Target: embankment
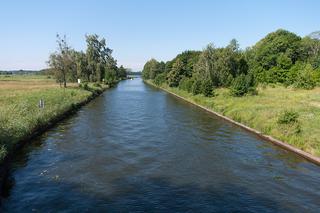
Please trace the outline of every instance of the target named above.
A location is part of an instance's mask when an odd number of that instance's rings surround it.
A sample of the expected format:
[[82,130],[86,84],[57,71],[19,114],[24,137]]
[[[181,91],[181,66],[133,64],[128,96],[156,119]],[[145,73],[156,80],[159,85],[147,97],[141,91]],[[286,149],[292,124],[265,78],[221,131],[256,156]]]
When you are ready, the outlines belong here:
[[[9,98],[11,102],[7,102],[6,107],[1,109],[3,113],[1,119],[1,147],[6,150],[2,154],[2,158],[0,162],[0,192],[4,191],[6,186],[4,181],[7,177],[8,172],[10,167],[10,163],[16,152],[29,142],[32,139],[40,135],[57,124],[57,123],[75,113],[78,109],[92,100],[104,92],[108,87],[105,85],[101,85],[97,87],[90,85],[84,89],[72,87],[66,89],[58,88],[47,88],[43,90],[32,90],[27,94],[23,91],[20,98],[20,91],[16,91],[15,95],[19,97]],[[43,109],[39,109],[37,105],[37,101],[40,97],[44,97],[45,105]],[[9,124],[4,122],[4,120],[8,120]],[[9,103],[14,102],[13,106]]]

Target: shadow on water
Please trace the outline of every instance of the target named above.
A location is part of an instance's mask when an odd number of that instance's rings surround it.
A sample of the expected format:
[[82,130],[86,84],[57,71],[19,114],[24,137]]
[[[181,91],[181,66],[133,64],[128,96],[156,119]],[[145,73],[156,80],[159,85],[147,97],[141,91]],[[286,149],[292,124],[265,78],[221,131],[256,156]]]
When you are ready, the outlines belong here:
[[[251,193],[245,188],[234,185],[230,183],[218,186],[214,186],[206,188],[201,188],[195,185],[190,184],[186,185],[177,185],[169,181],[165,178],[151,178],[147,179],[141,178],[133,178],[129,178],[116,180],[112,183],[115,188],[122,189],[109,194],[96,194],[88,192],[77,185],[63,182],[59,180],[39,183],[35,183],[33,187],[37,187],[40,189],[43,187],[50,188],[53,194],[47,194],[41,197],[35,197],[31,194],[23,199],[23,205],[18,205],[10,209],[4,209],[4,211],[17,212],[55,212],[59,211],[76,212],[99,212],[108,210],[108,212],[206,212],[287,212],[291,209],[278,205],[277,201]],[[63,188],[64,199],[59,198],[56,193],[60,193]],[[32,204],[32,209],[28,209],[27,203]],[[45,203],[51,204],[49,205],[42,205]]]

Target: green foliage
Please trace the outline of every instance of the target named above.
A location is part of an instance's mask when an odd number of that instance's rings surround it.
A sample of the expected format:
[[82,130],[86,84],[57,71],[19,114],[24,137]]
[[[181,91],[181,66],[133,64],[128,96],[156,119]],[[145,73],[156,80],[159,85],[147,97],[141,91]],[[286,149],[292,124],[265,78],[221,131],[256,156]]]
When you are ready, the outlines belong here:
[[202,84],[201,80],[197,79],[195,79],[192,86],[192,93],[193,95],[197,95],[201,93],[202,91]]
[[105,83],[109,85],[110,86],[112,86],[116,83],[118,78],[117,79],[117,74],[115,70],[111,69],[109,70],[107,70],[105,74]]
[[180,81],[179,84],[179,89],[186,91],[190,93],[192,92],[193,84],[195,80],[194,79],[194,78],[183,77]]
[[176,60],[172,67],[171,71],[168,73],[167,78],[168,85],[171,87],[176,87],[178,86],[180,81],[182,77],[182,73],[184,68],[183,62],[179,59],[177,60]]
[[205,79],[207,80],[202,81],[201,89],[201,93],[206,97],[212,97],[214,94],[214,86],[211,80],[209,79]]
[[126,79],[127,77],[127,69],[125,68],[121,65],[118,70],[118,74],[117,72],[118,76],[118,78],[121,79]]
[[288,56],[288,55],[284,53],[280,53],[278,57],[277,58],[277,67],[281,68],[282,69],[289,69],[292,65],[292,61]]
[[299,114],[297,112],[293,111],[291,111],[285,110],[285,111],[281,113],[277,121],[280,124],[291,124],[296,123],[298,122]]
[[158,62],[157,60],[153,59],[151,59],[145,64],[143,69],[142,74],[143,79],[153,79],[159,74],[163,72],[164,72],[165,66],[164,62]]
[[89,87],[87,82],[84,83],[80,85],[84,90],[85,90],[89,91]]
[[297,74],[294,84],[293,84],[295,88],[308,89],[313,89],[316,85],[315,74],[311,65],[309,64],[307,65],[306,65],[304,69],[299,71]]
[[101,84],[97,82],[96,82],[92,85],[95,87],[101,87]]
[[67,82],[76,82],[78,78],[87,81],[95,82],[95,81],[99,82],[104,79],[107,72],[111,72],[116,74],[116,78],[120,79],[124,79],[126,76],[126,70],[122,66],[118,69],[116,60],[112,56],[112,50],[106,46],[106,41],[104,38],[100,39],[99,36],[94,34],[95,35],[86,35],[87,48],[85,53],[81,51],[77,51],[73,49],[67,44],[65,35],[62,39],[58,34],[57,39],[58,47],[57,51],[50,55],[49,62],[50,70],[52,70],[58,83],[59,83],[65,87]]
[[[167,82],[170,87],[178,87],[183,90],[195,94],[202,94],[210,96],[210,88],[228,87],[231,88],[231,94],[235,96],[242,96],[246,94],[256,94],[256,83],[275,85],[280,83],[286,86],[293,86],[297,88],[312,89],[318,84],[320,85],[320,41],[306,37],[302,38],[291,32],[280,29],[269,34],[254,45],[255,46],[240,51],[238,42],[234,39],[225,47],[216,48],[214,45],[210,44],[202,51],[186,51],[179,54],[172,60],[165,63],[152,59],[145,64],[143,75],[143,79],[153,79],[161,73],[164,73]],[[164,76],[160,76],[163,81]]]
[[296,134],[301,133],[301,126],[299,120],[299,113],[295,111],[289,110],[284,110],[279,116],[277,122],[280,126],[280,131],[285,135],[292,135]]
[[187,50],[189,51],[185,51],[180,54],[179,54],[172,60],[167,62],[165,66],[165,70],[168,74],[170,72],[173,66],[178,60],[182,63],[181,68],[179,72],[182,78],[183,77],[191,77],[193,73],[194,67],[198,60],[201,53],[200,51],[193,51]]
[[225,87],[230,85],[234,77],[235,77],[241,74],[246,74],[248,71],[248,65],[246,61],[242,52],[238,48],[239,46],[236,40],[232,40],[229,45],[225,48],[216,48],[212,45],[208,45],[203,51],[195,67],[194,72],[198,74],[201,78],[205,79],[209,79],[212,81],[213,85],[217,87],[221,86]]
[[312,65],[313,68],[316,69],[320,68],[320,40],[316,39],[313,39],[309,37],[302,38],[300,50],[302,57],[303,61],[305,61]]
[[154,83],[159,86],[166,82],[166,73],[160,73],[162,74],[158,74],[154,80]]
[[249,74],[247,75],[242,74],[235,78],[231,86],[231,94],[234,96],[242,96],[250,92],[250,93],[254,93],[256,91],[255,88],[255,82],[254,78],[252,74]]
[[57,81],[59,83],[65,87],[67,86],[67,79],[68,75],[73,72],[75,63],[74,62],[73,54],[72,53],[73,51],[66,41],[66,36],[62,37],[61,38],[58,34],[57,37],[57,42],[58,46],[57,51],[53,53],[49,56],[49,60],[48,63],[50,67],[54,70],[54,74]]
[[254,53],[254,59],[253,63],[256,63],[255,66],[261,66],[264,70],[268,70],[278,65],[281,67],[283,62],[286,66],[290,66],[290,62],[294,64],[300,57],[299,53],[299,49],[301,38],[293,33],[285,30],[280,29],[275,32],[270,33],[264,38],[257,43],[252,49]]

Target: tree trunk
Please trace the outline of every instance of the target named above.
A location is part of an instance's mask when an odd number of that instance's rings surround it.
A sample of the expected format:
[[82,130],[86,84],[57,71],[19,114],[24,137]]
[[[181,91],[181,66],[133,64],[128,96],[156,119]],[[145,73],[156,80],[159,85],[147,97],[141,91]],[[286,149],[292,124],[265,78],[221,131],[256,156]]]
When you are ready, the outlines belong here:
[[66,76],[64,72],[63,79],[63,83],[65,89],[67,87],[66,82]]

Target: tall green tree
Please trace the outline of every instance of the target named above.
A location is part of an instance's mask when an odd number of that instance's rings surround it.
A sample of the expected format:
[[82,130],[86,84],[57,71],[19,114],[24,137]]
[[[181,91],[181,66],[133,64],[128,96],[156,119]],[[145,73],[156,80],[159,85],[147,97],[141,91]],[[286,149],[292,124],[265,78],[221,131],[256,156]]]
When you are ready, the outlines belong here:
[[118,77],[121,79],[125,79],[127,76],[127,69],[125,68],[121,65],[118,70]]
[[48,63],[50,67],[54,72],[54,74],[57,80],[60,84],[60,85],[63,84],[63,87],[67,87],[67,78],[68,74],[75,70],[74,64],[74,58],[72,54],[73,50],[72,49],[68,44],[66,40],[66,36],[61,37],[60,35],[57,35],[57,41],[58,47],[57,51],[53,53],[50,55]]
[[249,58],[250,68],[255,74],[260,82],[266,82],[270,79],[273,79],[274,70],[288,69],[298,61],[302,59],[300,48],[301,44],[301,38],[295,34],[285,30],[280,29],[276,31],[271,33],[270,33],[251,48],[251,58]]
[[150,59],[152,60],[147,61],[145,65],[144,66],[142,73],[142,77],[145,79],[154,79],[156,76],[164,71],[164,63],[158,61],[154,59]]
[[168,73],[167,78],[168,85],[171,87],[176,87],[178,86],[181,79],[183,75],[182,76],[184,69],[184,65],[181,59],[177,59],[174,63],[170,72]]
[[88,68],[90,71],[91,76],[91,80],[96,81],[101,81],[104,77],[106,71],[110,71],[111,69],[115,71],[116,71],[116,61],[112,56],[112,50],[106,46],[106,41],[104,38],[100,39],[98,35],[94,34],[92,35],[86,35],[86,39],[87,45],[86,53],[88,64]]

